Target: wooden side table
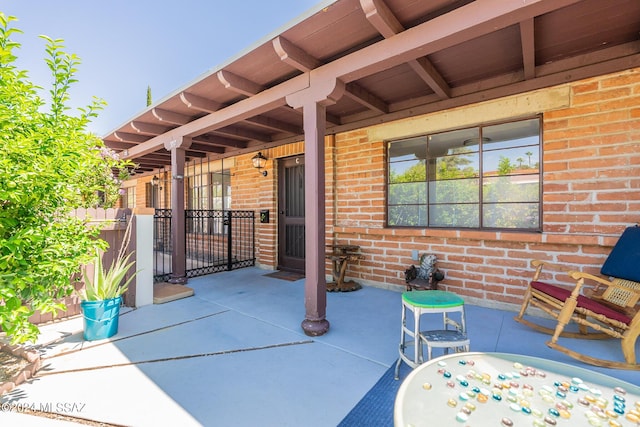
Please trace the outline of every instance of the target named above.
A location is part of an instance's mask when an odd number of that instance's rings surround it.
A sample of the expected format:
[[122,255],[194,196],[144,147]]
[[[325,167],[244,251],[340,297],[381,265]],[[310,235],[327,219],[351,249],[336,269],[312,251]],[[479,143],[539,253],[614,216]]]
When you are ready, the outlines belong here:
[[361,285],[354,281],[345,281],[344,278],[349,263],[365,258],[359,252],[360,247],[355,245],[328,245],[331,250],[325,257],[333,262],[332,272],[333,278],[333,282],[327,284],[327,291],[334,292],[347,292],[361,289]]

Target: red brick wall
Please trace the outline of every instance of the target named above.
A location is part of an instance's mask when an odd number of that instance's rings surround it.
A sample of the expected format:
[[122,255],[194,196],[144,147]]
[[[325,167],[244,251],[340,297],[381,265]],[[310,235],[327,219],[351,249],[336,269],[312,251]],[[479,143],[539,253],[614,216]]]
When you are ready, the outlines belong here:
[[529,259],[537,258],[558,262],[572,268],[597,273],[606,256],[624,228],[640,221],[640,69],[571,84],[570,107],[543,113],[544,167],[543,233],[524,233],[415,229],[384,229],[385,195],[385,179],[384,146],[381,141],[368,141],[366,130],[337,135],[337,184],[346,190],[336,194],[337,211],[335,233],[337,240],[361,246],[366,258],[348,271],[348,275],[364,282],[402,286],[404,269],[412,263],[411,251],[435,253],[446,276],[442,287],[486,303],[492,302],[519,304],[530,274]]
[[[252,157],[257,153],[252,153],[236,158],[236,168],[231,171],[232,177],[231,182],[232,208],[239,210],[255,210],[255,235],[257,264],[270,269],[276,268],[278,255],[277,236],[277,192],[278,170],[277,165],[278,159],[299,155],[304,152],[303,142],[268,149],[259,150],[268,159],[265,169],[269,175],[265,177],[252,166]],[[270,223],[260,223],[259,211],[265,209],[270,211]]]
[[[499,232],[385,228],[385,148],[382,140],[370,140],[366,129],[326,137],[326,218],[327,244],[335,242],[360,245],[365,258],[349,268],[347,276],[365,283],[402,289],[404,269],[416,262],[411,259],[412,250],[436,254],[447,279],[441,283],[443,288],[455,291],[481,304],[519,304],[530,273],[529,260],[537,258],[559,262],[571,268],[597,273],[606,256],[624,228],[640,221],[640,68],[569,84],[570,100],[567,108],[543,112],[543,184],[543,233]],[[260,151],[268,158],[266,178],[251,166],[251,158],[255,153],[239,156],[232,171],[232,189],[233,209],[254,210],[268,209],[271,213],[271,223],[261,224],[256,214],[256,255],[260,266],[275,268],[277,264],[277,159],[304,154],[304,144],[300,142]],[[145,191],[138,187],[139,199]]]

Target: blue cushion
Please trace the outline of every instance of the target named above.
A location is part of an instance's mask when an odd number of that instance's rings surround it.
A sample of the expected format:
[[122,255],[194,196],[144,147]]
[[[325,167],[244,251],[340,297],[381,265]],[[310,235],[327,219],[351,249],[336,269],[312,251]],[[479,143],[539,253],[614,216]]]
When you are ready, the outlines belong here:
[[640,282],[640,227],[636,226],[632,226],[627,228],[623,233],[600,270],[603,275],[638,282]]

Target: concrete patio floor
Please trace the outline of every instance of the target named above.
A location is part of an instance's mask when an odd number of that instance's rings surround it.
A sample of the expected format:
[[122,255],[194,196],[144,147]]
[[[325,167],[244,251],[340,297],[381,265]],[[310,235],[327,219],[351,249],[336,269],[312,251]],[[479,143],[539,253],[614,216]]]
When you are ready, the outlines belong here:
[[[41,338],[44,367],[36,377],[0,398],[0,425],[41,426],[77,425],[73,422],[52,420],[17,412],[20,406],[41,409],[110,424],[132,426],[336,426],[397,359],[400,328],[401,293],[372,287],[348,293],[327,293],[327,317],[332,327],[326,335],[312,338],[303,334],[300,324],[304,317],[304,279],[292,282],[264,276],[270,272],[255,267],[190,279],[189,284],[195,291],[195,296],[163,304],[147,306],[121,314],[119,332],[112,339],[88,343],[82,341],[82,318],[46,325]],[[544,343],[548,337],[515,322],[513,312],[465,304],[472,351],[515,353],[546,358],[588,368],[634,384],[640,384],[640,372],[605,369],[583,364],[547,347]],[[600,357],[622,358],[618,341],[570,341]]]

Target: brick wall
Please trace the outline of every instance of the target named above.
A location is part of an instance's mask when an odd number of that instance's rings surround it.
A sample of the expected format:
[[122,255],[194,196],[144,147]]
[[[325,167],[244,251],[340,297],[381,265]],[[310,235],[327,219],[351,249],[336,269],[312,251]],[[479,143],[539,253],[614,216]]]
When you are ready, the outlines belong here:
[[[369,128],[326,137],[326,219],[327,243],[346,243],[360,245],[365,258],[349,268],[347,276],[367,284],[403,289],[404,271],[412,263],[412,250],[436,254],[446,278],[441,287],[460,293],[475,303],[509,308],[519,304],[531,272],[529,260],[536,258],[559,262],[571,268],[596,273],[624,228],[640,221],[640,68],[538,91],[552,99],[566,93],[562,103],[538,102],[535,113],[543,113],[543,212],[543,233],[537,233],[385,228],[385,143]],[[260,211],[267,208],[271,213],[270,223],[262,224],[256,214],[256,254],[259,265],[269,269],[277,267],[277,164],[280,159],[304,153],[304,144],[300,142],[274,148],[259,150],[268,158],[265,178],[252,167],[251,159],[256,152],[237,157],[231,170],[233,209]],[[493,116],[488,118],[489,104],[478,104],[446,113],[443,120],[450,129],[496,119],[498,113],[503,121],[516,111],[513,107],[532,102],[525,93],[515,100],[491,107]],[[411,134],[416,121],[434,122],[433,114],[379,126],[395,137]],[[138,201],[144,200],[144,187],[141,179],[137,189]]]
[[337,210],[334,237],[341,242],[360,245],[366,258],[349,270],[348,275],[357,280],[390,286],[403,286],[403,269],[415,262],[411,258],[412,250],[436,254],[447,278],[441,284],[444,289],[452,290],[484,305],[498,304],[504,306],[519,304],[531,272],[528,260],[537,258],[558,262],[574,269],[580,269],[597,274],[606,256],[624,228],[640,221],[640,69],[569,84],[569,107],[543,112],[543,183],[543,233],[499,232],[384,228],[385,180],[384,146],[382,141],[367,140],[367,129],[337,136],[337,157],[336,166],[337,186],[347,189],[336,194]]

